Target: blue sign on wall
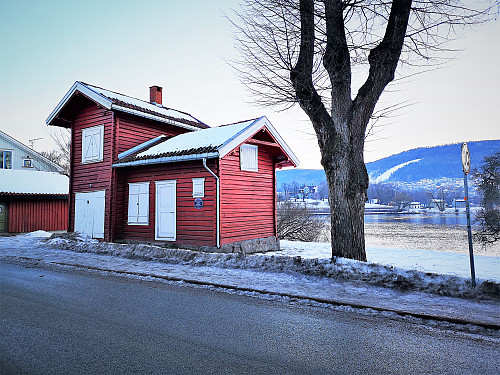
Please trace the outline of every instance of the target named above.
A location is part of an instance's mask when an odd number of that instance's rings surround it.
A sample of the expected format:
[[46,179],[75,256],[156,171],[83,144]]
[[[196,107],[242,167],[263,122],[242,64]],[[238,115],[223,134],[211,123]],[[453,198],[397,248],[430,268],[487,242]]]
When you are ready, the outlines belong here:
[[204,202],[203,204],[203,199],[199,198],[198,198],[194,200],[194,206],[196,209],[200,209],[203,208]]

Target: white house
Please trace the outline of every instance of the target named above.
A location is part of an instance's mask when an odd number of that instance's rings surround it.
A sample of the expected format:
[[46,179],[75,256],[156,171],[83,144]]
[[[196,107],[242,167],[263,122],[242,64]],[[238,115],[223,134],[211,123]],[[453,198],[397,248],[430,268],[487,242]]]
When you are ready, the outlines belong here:
[[62,168],[56,164],[39,154],[34,150],[18,141],[12,137],[1,131],[0,132],[0,169],[9,169],[35,171],[62,172]]

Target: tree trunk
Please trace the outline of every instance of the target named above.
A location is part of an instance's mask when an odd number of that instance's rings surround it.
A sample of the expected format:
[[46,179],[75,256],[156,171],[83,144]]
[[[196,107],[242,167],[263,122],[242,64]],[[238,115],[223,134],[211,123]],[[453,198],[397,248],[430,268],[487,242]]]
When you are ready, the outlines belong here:
[[[364,138],[355,141],[347,133],[339,137],[338,133],[329,143],[328,140],[322,148],[320,144],[322,156],[321,161],[325,172],[329,189],[329,200],[331,215],[331,234],[332,256],[345,257],[362,261],[366,261],[364,229],[364,211],[369,180],[363,157]],[[344,127],[348,129],[352,127]]]

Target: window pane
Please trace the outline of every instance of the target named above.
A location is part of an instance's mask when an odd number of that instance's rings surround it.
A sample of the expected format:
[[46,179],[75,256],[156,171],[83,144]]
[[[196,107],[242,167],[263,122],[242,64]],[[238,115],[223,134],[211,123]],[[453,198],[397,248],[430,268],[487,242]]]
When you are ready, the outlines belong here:
[[11,169],[12,167],[12,152],[10,151],[6,151],[4,152],[5,156],[5,169]]

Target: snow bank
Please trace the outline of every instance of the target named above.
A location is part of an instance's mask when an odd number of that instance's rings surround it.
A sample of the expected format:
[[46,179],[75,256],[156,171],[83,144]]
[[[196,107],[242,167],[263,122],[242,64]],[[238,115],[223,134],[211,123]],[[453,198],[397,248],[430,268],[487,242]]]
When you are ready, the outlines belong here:
[[47,238],[52,236],[52,233],[47,232],[42,230],[37,230],[39,231],[36,231],[25,234],[26,237],[41,238]]
[[260,254],[246,255],[239,253],[230,254],[208,253],[179,249],[171,249],[147,245],[129,245],[101,242],[71,233],[62,235],[56,234],[49,239],[44,240],[44,246],[79,252],[84,252],[124,257],[132,259],[153,260],[171,264],[180,264],[192,266],[206,266],[237,269],[251,269],[262,271],[292,273],[351,281],[407,291],[421,291],[444,296],[496,300],[500,300],[500,284],[489,281],[485,281],[472,290],[469,280],[462,277],[447,275],[442,275],[414,270],[405,270],[391,266],[360,262],[343,258],[327,259],[307,259],[300,256],[291,257],[285,256]]

